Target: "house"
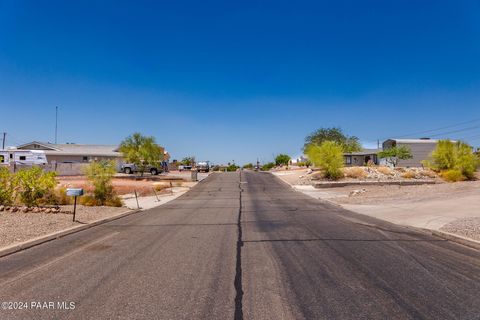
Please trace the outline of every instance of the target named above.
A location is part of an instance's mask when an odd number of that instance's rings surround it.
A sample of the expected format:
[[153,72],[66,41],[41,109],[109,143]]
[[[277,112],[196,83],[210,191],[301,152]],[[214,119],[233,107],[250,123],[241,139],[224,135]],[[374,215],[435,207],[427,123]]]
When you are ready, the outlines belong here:
[[376,165],[380,164],[379,163],[378,158],[378,153],[382,150],[376,149],[362,149],[362,150],[358,152],[354,152],[344,153],[344,162],[345,166],[362,166],[367,164],[370,162]]
[[427,160],[430,156],[431,152],[437,147],[438,140],[426,138],[422,138],[420,139],[389,139],[383,142],[383,149],[385,150],[396,146],[399,147],[404,146],[409,148],[413,157],[410,159],[403,160],[399,159],[397,165],[403,167],[422,167],[422,161]]
[[119,165],[123,163],[123,156],[118,150],[118,145],[97,145],[75,144],[55,144],[35,141],[24,144],[17,147],[18,150],[43,150],[46,156],[48,163],[87,163],[92,161],[107,160],[114,160]]

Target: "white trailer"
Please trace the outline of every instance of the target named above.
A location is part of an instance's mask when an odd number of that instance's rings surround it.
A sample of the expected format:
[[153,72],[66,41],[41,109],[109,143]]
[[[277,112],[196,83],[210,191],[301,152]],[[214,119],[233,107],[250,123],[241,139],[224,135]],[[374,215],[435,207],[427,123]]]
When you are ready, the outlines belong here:
[[5,150],[0,150],[0,165],[11,165],[15,164],[26,165],[45,165],[48,163],[45,152],[41,150],[26,150],[10,149]]

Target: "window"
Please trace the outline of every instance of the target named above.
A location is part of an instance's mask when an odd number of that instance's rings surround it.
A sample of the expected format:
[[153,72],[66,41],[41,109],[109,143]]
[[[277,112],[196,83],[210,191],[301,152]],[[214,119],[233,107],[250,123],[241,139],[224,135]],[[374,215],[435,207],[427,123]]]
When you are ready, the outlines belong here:
[[83,156],[83,161],[88,161],[88,157],[87,156]]
[[352,158],[351,160],[351,156],[345,156],[345,160],[344,158],[345,162],[345,164],[349,165],[350,163],[351,165]]
[[19,156],[19,160],[21,161],[25,161],[26,160],[26,156]]
[[4,155],[0,155],[0,163],[4,163],[5,161],[5,156]]

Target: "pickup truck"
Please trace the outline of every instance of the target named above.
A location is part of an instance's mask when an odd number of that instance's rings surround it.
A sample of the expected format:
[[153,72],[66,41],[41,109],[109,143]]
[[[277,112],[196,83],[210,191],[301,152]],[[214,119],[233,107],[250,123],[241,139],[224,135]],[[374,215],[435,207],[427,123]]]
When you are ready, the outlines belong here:
[[209,172],[210,170],[209,162],[205,161],[200,161],[202,162],[198,162],[196,167],[198,172]]
[[[126,174],[132,174],[135,172],[140,172],[135,164],[123,164],[121,167],[121,172],[125,173]],[[153,175],[157,175],[162,172],[162,170],[154,166],[147,166],[145,170],[145,172],[149,172]]]
[[190,165],[180,165],[179,164],[178,169],[181,173],[181,171],[191,170],[192,168],[192,166]]

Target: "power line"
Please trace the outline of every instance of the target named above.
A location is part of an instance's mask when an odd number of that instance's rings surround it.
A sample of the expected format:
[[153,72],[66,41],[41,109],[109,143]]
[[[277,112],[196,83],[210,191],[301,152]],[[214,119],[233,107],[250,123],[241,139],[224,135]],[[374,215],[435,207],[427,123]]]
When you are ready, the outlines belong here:
[[480,128],[480,126],[475,126],[473,127],[465,128],[457,130],[446,132],[441,133],[437,134],[429,135],[432,137],[434,137],[449,134],[462,132],[476,129]]
[[[473,123],[480,121],[480,118],[476,118],[478,119],[475,119],[450,125],[441,127],[434,129],[425,130],[421,131],[414,132],[407,134],[402,135],[400,136],[396,136],[399,138],[403,138],[411,136],[416,135],[434,132],[438,131],[452,128],[468,124]],[[440,135],[447,134],[449,133],[440,133],[435,135]]]

